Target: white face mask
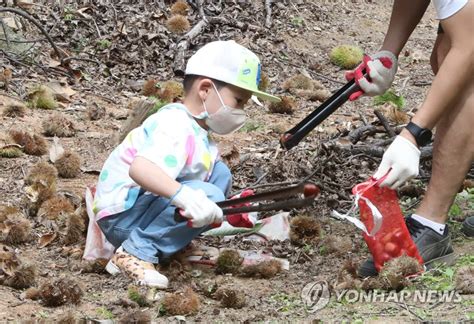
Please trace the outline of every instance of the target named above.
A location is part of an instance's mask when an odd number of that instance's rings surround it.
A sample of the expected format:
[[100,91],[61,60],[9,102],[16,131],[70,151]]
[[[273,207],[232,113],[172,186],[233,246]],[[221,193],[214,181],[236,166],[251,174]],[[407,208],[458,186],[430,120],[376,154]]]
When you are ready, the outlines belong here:
[[203,105],[205,110],[204,112],[195,117],[199,119],[205,119],[205,122],[209,129],[217,134],[222,135],[229,134],[237,130],[242,127],[245,123],[246,119],[246,113],[241,109],[232,108],[224,103],[222,97],[217,89],[213,83],[214,90],[215,89],[220,100],[222,105],[215,113],[209,115],[206,105],[203,100]]

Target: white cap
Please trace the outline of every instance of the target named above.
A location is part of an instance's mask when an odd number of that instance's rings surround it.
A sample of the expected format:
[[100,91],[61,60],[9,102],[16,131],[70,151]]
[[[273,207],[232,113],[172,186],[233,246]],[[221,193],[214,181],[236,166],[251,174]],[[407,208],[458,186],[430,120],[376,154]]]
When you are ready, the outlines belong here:
[[261,74],[261,66],[259,58],[253,52],[231,40],[227,41],[218,41],[210,42],[201,48],[188,60],[185,73],[187,75],[197,75],[207,77],[227,83],[252,92],[257,97],[271,101],[280,101],[280,98],[271,95],[258,90]]

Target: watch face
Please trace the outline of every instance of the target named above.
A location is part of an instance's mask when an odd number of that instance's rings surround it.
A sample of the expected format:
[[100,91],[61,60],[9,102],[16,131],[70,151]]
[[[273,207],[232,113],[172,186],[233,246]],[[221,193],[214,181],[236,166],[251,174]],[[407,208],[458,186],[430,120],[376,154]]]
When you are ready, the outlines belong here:
[[431,141],[432,134],[430,130],[424,129],[420,132],[419,136],[419,140],[420,144],[425,145]]

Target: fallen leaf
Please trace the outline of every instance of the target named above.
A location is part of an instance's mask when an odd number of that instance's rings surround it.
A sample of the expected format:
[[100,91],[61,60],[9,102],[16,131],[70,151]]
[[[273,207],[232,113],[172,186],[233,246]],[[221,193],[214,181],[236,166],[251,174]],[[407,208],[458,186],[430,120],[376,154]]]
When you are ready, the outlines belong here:
[[70,102],[71,101],[70,97],[77,93],[76,92],[76,91],[66,85],[62,85],[58,82],[57,81],[53,81],[46,84],[51,90],[53,94],[58,101],[66,102]]
[[20,22],[19,21],[15,21],[15,18],[13,17],[2,17],[2,22],[11,29],[15,31],[16,31],[22,28],[22,26]]
[[56,135],[53,139],[53,143],[50,148],[49,153],[49,158],[52,163],[55,163],[64,153],[64,149],[60,143],[59,142],[59,138],[56,137]]
[[51,232],[53,233],[48,233],[41,236],[39,240],[39,248],[43,248],[48,245],[55,240],[57,236],[56,232]]
[[34,5],[33,0],[25,0],[21,1],[17,1],[15,2],[17,6],[24,10],[28,11],[28,10],[32,9]]

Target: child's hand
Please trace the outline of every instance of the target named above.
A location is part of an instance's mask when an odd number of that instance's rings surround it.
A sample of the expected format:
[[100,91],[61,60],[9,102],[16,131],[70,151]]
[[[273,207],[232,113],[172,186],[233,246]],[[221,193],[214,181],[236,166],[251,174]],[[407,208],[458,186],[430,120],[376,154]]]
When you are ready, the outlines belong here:
[[192,227],[197,228],[212,224],[218,224],[222,223],[223,217],[222,209],[217,206],[214,202],[209,199],[204,191],[200,189],[195,190],[185,185],[184,184],[178,194],[173,198],[172,202],[178,207],[185,211],[181,215],[191,220],[187,221]]
[[[361,90],[352,94],[349,99],[352,101],[357,99],[364,94],[369,96],[382,95],[385,91],[389,89],[394,79],[397,70],[398,62],[397,57],[389,51],[381,51],[371,56],[365,55],[361,64],[353,71],[347,72],[345,76],[348,81],[354,79],[361,89]],[[367,78],[363,74],[364,68],[366,70]]]

